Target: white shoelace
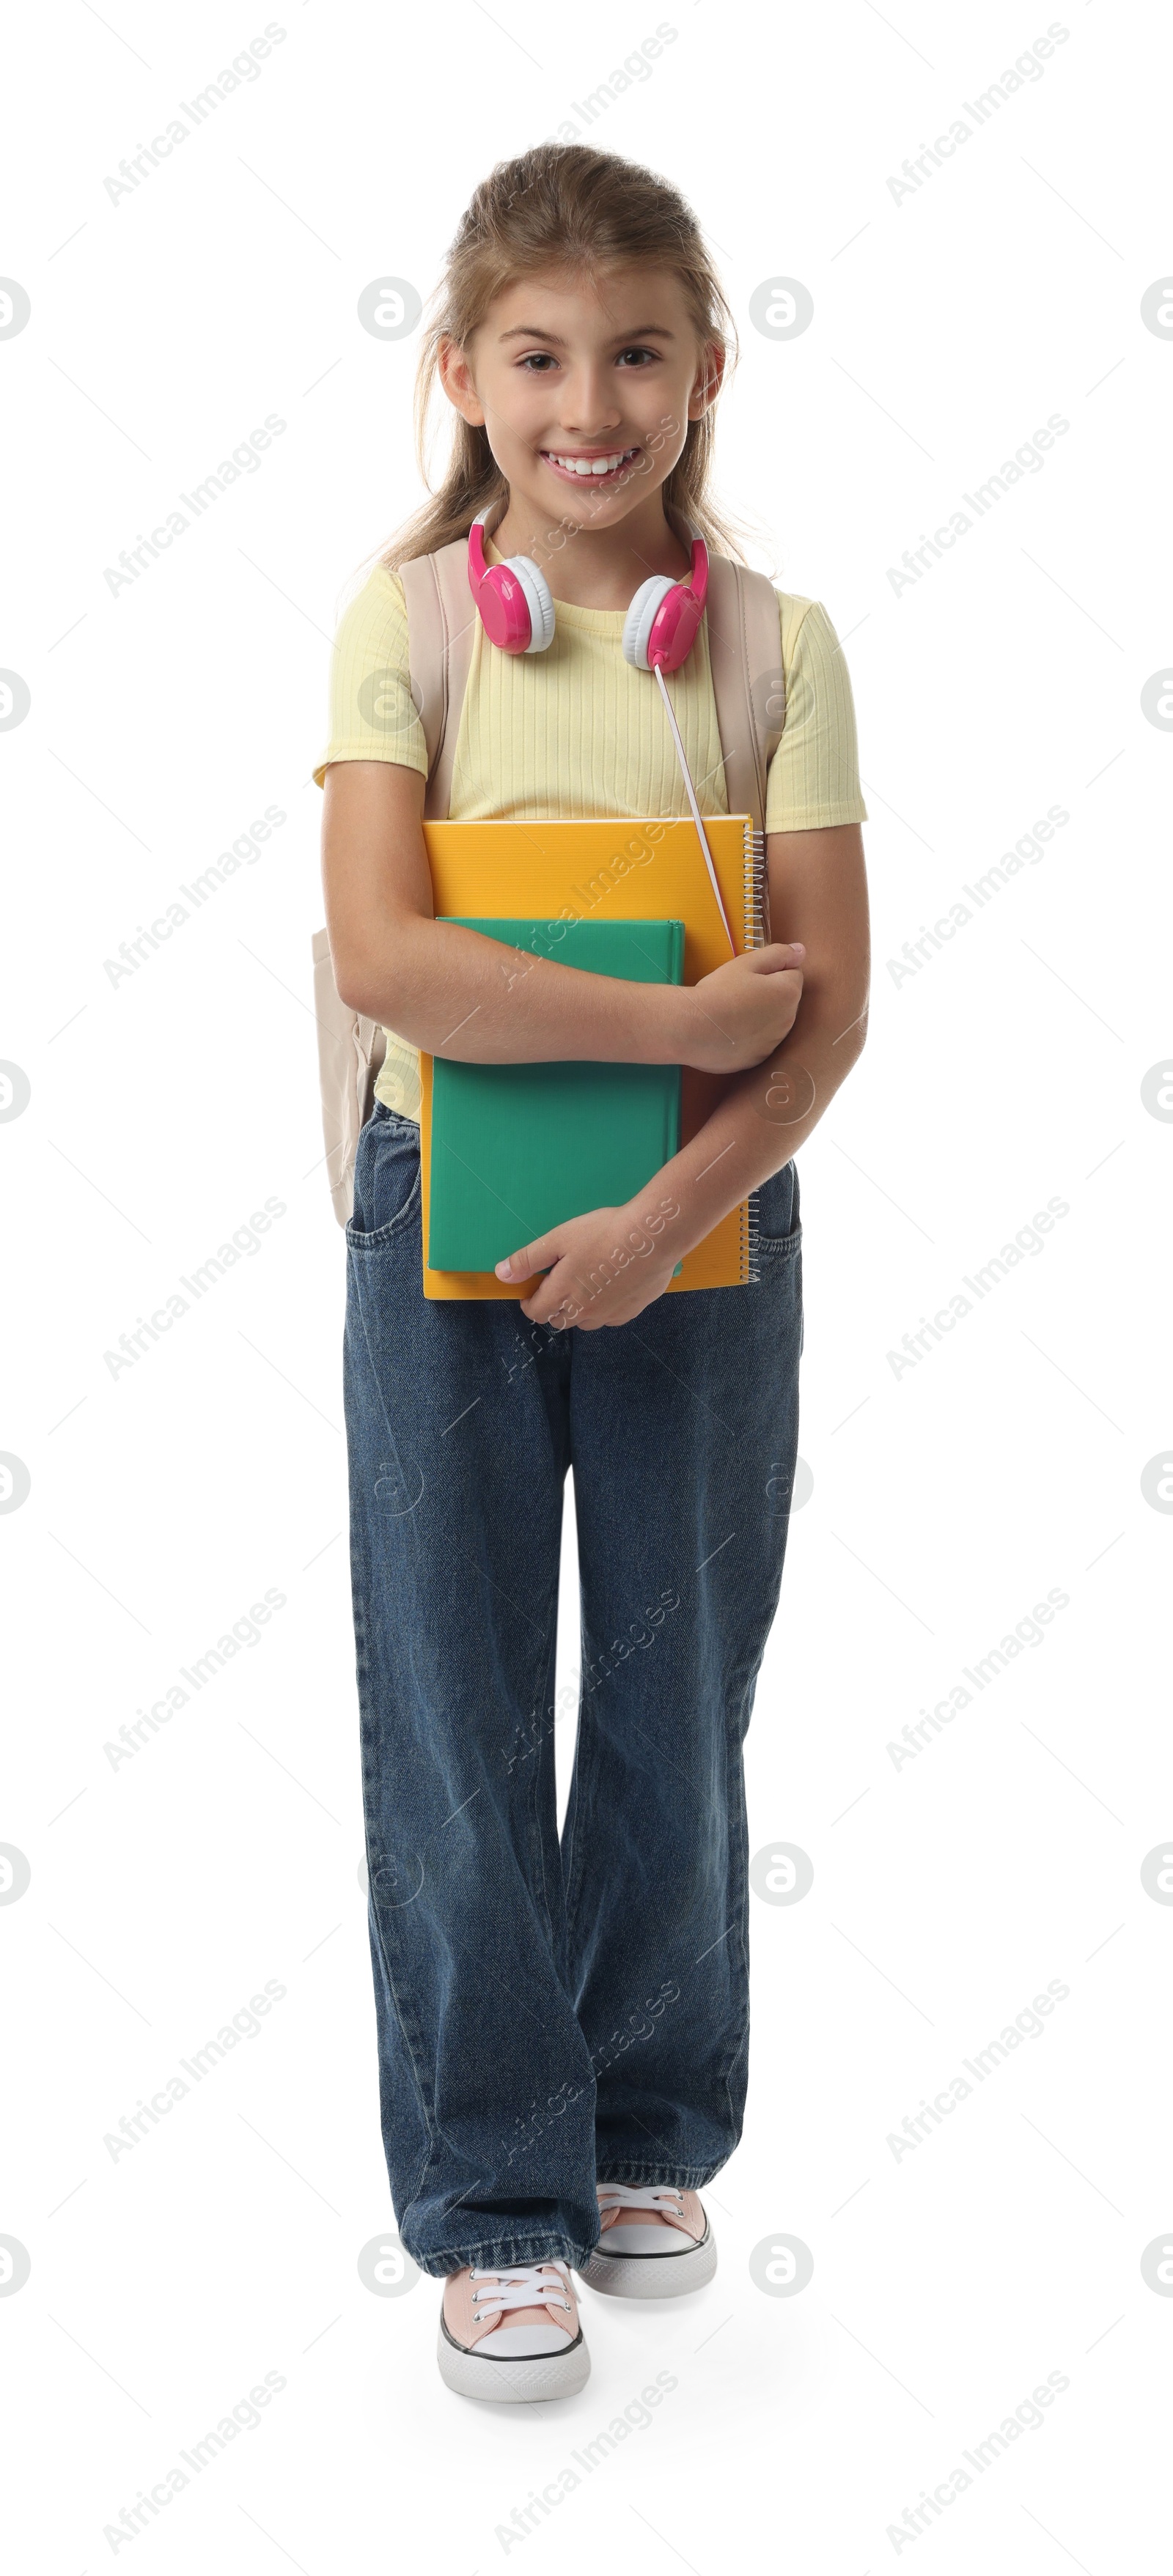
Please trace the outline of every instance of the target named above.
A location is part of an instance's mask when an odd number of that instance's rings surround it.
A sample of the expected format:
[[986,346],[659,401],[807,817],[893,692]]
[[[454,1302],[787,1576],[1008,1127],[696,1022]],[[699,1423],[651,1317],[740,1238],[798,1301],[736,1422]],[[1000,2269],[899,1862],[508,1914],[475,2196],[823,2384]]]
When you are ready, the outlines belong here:
[[683,2203],[681,2191],[673,2187],[633,2187],[617,2184],[605,2184],[598,2190],[601,2211],[623,2208],[630,2208],[651,2211],[657,2214],[683,2217]]
[[559,2305],[572,2313],[572,2301],[566,2294],[569,2286],[565,2267],[554,2263],[509,2266],[501,2271],[470,2268],[470,2279],[473,2286],[473,2319],[478,2323],[491,2316],[498,2319],[511,2310],[537,2306]]

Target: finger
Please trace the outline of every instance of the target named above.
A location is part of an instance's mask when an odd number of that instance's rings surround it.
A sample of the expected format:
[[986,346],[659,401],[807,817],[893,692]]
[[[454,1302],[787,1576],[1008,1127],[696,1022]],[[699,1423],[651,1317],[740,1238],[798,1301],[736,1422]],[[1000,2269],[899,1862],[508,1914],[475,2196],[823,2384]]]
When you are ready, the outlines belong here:
[[531,1296],[521,1301],[521,1310],[530,1321],[547,1324],[556,1330],[566,1329],[577,1321],[583,1310],[582,1298],[570,1263],[565,1259],[558,1259]]
[[535,1276],[539,1271],[548,1270],[560,1255],[556,1230],[525,1246],[495,1264],[495,1276],[504,1281],[519,1282]]

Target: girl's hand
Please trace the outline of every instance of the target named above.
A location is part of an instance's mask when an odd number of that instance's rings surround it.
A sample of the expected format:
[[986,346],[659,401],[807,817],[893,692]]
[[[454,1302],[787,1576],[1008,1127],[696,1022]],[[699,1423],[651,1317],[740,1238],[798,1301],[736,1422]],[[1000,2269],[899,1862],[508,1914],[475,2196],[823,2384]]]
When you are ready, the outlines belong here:
[[521,1300],[521,1311],[532,1321],[550,1324],[555,1330],[575,1326],[587,1330],[629,1322],[665,1291],[679,1256],[672,1219],[679,1216],[679,1203],[669,1197],[659,1202],[646,1223],[633,1206],[605,1208],[566,1221],[496,1265],[496,1275],[503,1279],[528,1279],[541,1269],[548,1274],[530,1298]]
[[730,1074],[747,1069],[766,1059],[789,1034],[797,1014],[803,984],[804,943],[774,943],[733,958],[681,993],[687,1011],[685,1051],[681,1061],[709,1073]]

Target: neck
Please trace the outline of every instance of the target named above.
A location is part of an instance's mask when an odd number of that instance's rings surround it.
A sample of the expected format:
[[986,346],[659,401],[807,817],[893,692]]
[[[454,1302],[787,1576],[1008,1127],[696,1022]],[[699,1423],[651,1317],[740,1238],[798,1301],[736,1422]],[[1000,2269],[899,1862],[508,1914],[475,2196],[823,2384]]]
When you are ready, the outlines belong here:
[[682,525],[678,535],[666,515],[661,490],[647,495],[615,526],[598,530],[554,521],[520,493],[511,493],[495,527],[491,516],[486,529],[486,555],[491,562],[516,553],[528,555],[539,564],[554,598],[569,605],[606,610],[625,610],[639,585],[655,573],[679,579],[690,570],[691,550]]

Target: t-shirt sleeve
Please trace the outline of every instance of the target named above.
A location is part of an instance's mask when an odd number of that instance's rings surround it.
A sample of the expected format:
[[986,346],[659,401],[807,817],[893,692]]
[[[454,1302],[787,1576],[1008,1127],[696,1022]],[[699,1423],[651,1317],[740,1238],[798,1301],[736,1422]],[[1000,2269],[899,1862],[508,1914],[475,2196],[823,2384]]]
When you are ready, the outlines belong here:
[[429,764],[424,734],[410,691],[406,603],[401,582],[381,564],[342,613],[332,648],[329,689],[329,739],[312,777],[321,787],[328,764],[350,760],[381,760],[418,770],[426,776]]
[[786,703],[783,733],[768,770],[765,826],[767,833],[810,829],[868,820],[860,787],[854,706],[847,667],[834,627],[822,604],[779,593],[781,640]]

